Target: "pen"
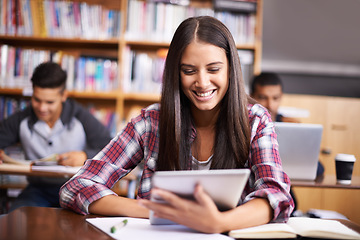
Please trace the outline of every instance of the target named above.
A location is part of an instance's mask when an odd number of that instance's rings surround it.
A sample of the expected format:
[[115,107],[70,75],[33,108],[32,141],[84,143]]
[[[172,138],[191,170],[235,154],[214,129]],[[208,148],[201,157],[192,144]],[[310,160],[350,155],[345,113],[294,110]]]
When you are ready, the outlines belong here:
[[126,219],[124,220],[118,224],[111,227],[110,231],[111,233],[115,233],[115,232],[125,226],[126,226],[126,225],[128,222],[128,220]]

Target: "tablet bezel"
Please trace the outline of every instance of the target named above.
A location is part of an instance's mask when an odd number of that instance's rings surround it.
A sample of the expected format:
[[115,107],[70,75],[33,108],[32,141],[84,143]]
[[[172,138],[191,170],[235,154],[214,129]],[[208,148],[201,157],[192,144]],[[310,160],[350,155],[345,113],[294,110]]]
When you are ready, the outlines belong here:
[[[196,184],[201,184],[206,192],[207,192],[214,201],[219,210],[223,211],[235,208],[240,200],[243,191],[250,175],[250,169],[212,169],[210,170],[203,170],[161,171],[155,172],[152,178],[152,188],[159,188],[170,191],[185,198],[192,198]],[[154,217],[152,211],[150,211],[150,220],[151,224],[175,224],[168,220]],[[151,201],[160,202],[165,202],[153,195],[151,197]]]

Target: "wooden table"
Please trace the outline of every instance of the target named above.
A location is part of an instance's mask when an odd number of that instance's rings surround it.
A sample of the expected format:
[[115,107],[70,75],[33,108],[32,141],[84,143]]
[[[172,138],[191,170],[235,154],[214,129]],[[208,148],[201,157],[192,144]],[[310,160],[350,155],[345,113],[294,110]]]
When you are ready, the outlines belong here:
[[[0,218],[0,240],[31,240],[35,239],[48,240],[59,240],[63,239],[70,240],[86,239],[107,240],[113,239],[85,221],[86,218],[101,217],[96,215],[91,215],[83,216],[68,210],[57,208],[33,207],[21,207],[8,214],[4,215]],[[338,220],[341,222],[351,228],[360,233],[360,226],[349,221],[343,220]]]
[[38,239],[43,240],[50,239],[48,240],[64,239],[68,240],[89,239],[105,240],[113,239],[85,221],[86,217],[93,217],[96,215],[82,216],[71,211],[58,208],[32,207],[21,207],[8,214],[4,215],[0,218],[0,240],[25,240]]
[[297,187],[312,187],[331,188],[352,189],[360,189],[360,177],[358,176],[353,176],[352,179],[351,184],[347,185],[342,184],[338,184],[336,181],[336,176],[334,175],[327,175],[316,178],[314,181],[308,181],[302,180],[304,181],[298,180],[291,180],[291,185]]
[[[30,166],[22,165],[7,164],[3,163],[5,164],[0,164],[0,174],[21,175],[30,176],[53,177],[62,177],[69,178],[74,175],[74,171],[68,172],[41,171],[37,170],[36,171],[32,170]],[[131,173],[126,176],[120,181],[116,184],[114,186],[112,190],[119,195],[124,196],[131,198],[135,198],[136,192],[136,183],[137,177]],[[11,188],[25,188],[27,184],[21,183],[0,183],[0,212],[6,212],[5,207],[7,200],[8,202],[7,194],[7,190]],[[125,181],[125,187],[120,183]]]
[[72,172],[63,172],[45,171],[41,171],[37,170],[35,171],[31,169],[30,165],[20,165],[10,164],[2,163],[4,164],[0,164],[0,174],[24,175],[29,176],[33,176],[52,177],[64,177],[69,178],[75,174]]
[[336,175],[326,175],[313,181],[298,181],[292,180],[291,184],[297,200],[297,209],[305,213],[311,209],[317,209],[334,211],[343,214],[352,221],[360,225],[360,209],[359,205],[360,197],[360,176],[352,176],[351,184],[347,185],[339,184],[336,181]]

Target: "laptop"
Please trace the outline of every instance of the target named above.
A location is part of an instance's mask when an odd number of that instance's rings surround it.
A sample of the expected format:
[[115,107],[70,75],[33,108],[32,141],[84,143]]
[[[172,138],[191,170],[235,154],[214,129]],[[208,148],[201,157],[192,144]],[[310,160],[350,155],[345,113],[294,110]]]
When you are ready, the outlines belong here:
[[275,130],[277,134],[277,138],[279,145],[279,151],[284,171],[287,173],[291,180],[315,180],[319,157],[323,126],[319,124],[291,123],[277,122],[275,124]]

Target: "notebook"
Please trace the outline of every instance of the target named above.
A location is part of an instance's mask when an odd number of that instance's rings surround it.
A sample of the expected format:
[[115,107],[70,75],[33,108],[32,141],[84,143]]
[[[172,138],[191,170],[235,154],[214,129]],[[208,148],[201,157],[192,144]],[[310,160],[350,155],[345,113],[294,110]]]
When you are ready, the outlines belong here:
[[292,180],[313,180],[316,178],[316,174],[319,157],[323,126],[319,124],[291,123],[275,122],[275,130],[277,134],[277,138],[279,143],[279,151],[284,171],[285,171]]

